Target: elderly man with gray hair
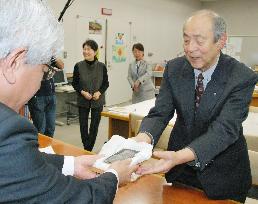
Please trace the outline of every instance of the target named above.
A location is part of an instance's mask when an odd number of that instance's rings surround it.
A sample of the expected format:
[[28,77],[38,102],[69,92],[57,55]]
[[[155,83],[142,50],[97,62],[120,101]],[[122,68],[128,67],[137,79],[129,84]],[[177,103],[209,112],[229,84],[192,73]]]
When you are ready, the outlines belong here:
[[138,141],[152,142],[156,144],[161,134],[176,111],[177,118],[169,139],[168,151],[153,153],[161,159],[154,165],[147,168],[140,168],[137,173],[144,174],[165,172],[167,181],[181,183],[203,190],[210,199],[229,199],[244,202],[251,184],[251,175],[247,147],[243,132],[242,123],[247,117],[254,87],[257,82],[257,75],[244,64],[221,52],[227,40],[226,25],[224,19],[214,12],[209,10],[202,10],[193,14],[185,23],[183,29],[183,44],[185,56],[174,59],[168,62],[164,74],[160,90],[155,106],[143,120],[138,134],[134,139]]
[[38,151],[38,143],[37,130],[30,121],[20,116],[17,112],[35,93],[39,89],[43,74],[46,78],[50,71],[48,66],[44,65],[49,63],[52,56],[57,56],[63,46],[63,31],[61,25],[58,23],[45,1],[37,0],[0,0],[0,85],[1,89],[0,94],[0,180],[0,203],[102,203],[112,203],[117,189],[117,185],[130,180],[131,173],[138,167],[134,165],[130,166],[130,160],[126,160],[113,163],[108,171],[97,177],[95,173],[90,171],[90,168],[99,156],[92,156],[66,157],[58,155],[49,155]]

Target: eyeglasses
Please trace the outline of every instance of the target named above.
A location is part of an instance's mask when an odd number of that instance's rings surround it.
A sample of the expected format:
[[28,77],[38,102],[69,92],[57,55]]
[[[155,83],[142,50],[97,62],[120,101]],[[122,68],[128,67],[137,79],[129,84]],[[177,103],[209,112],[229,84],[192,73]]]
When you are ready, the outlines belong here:
[[56,71],[57,70],[53,67],[47,64],[45,64],[45,69],[43,69],[44,73],[43,78],[43,80],[47,80],[51,79],[54,75]]

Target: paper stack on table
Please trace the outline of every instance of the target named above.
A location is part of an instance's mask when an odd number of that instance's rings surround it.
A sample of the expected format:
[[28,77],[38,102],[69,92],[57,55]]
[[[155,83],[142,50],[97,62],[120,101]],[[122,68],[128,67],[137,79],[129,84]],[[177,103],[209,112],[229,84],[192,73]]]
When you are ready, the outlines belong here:
[[129,115],[130,113],[135,111],[136,110],[132,107],[127,106],[123,107],[119,107],[116,106],[109,108],[108,107],[108,111],[115,113],[121,114],[124,115]]

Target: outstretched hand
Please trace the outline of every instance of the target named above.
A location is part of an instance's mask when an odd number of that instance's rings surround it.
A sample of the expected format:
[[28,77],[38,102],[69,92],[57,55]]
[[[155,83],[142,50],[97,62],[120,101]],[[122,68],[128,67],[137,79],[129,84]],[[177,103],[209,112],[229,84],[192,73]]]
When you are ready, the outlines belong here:
[[175,166],[176,166],[175,157],[175,152],[173,151],[156,151],[152,154],[156,157],[160,159],[156,161],[149,164],[145,166],[141,166],[137,169],[136,173],[141,175],[157,173],[165,173],[167,172]]

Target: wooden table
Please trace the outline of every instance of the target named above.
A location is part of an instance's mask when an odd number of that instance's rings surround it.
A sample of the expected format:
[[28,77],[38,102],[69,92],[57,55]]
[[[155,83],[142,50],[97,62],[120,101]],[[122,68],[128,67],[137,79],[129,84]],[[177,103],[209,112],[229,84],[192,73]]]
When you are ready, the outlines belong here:
[[[232,204],[237,202],[227,200],[221,201],[210,200],[206,197],[202,191],[196,190],[188,187],[180,186],[168,186],[166,183],[165,178],[159,175],[148,175],[140,178],[136,181],[120,187],[115,197],[114,204],[171,204]],[[57,154],[72,155],[76,156],[86,154],[93,154],[89,152],[58,140],[41,135],[39,135],[39,141],[40,147],[45,147],[51,145],[54,150]]]
[[69,156],[77,156],[85,154],[93,154],[93,153],[82,149],[70,144],[62,142],[61,140],[54,139],[50,137],[45,136],[45,135],[40,134],[38,135],[39,147],[41,148],[49,146],[53,146],[52,147],[56,154],[64,155]]
[[109,119],[109,125],[108,134],[109,140],[113,135],[117,134],[126,138],[128,138],[129,134],[130,126],[129,120],[129,116],[124,115],[110,112],[108,111],[103,111],[101,114],[102,116],[110,118]]

